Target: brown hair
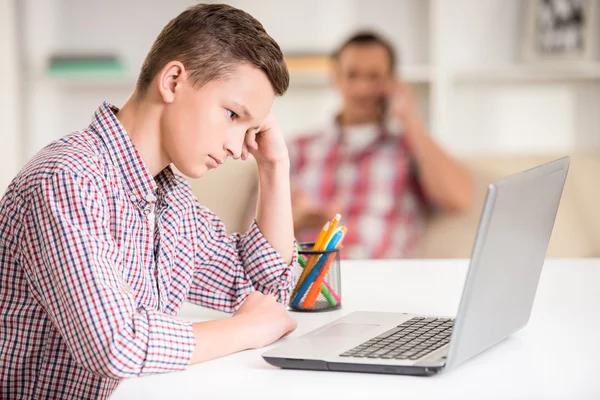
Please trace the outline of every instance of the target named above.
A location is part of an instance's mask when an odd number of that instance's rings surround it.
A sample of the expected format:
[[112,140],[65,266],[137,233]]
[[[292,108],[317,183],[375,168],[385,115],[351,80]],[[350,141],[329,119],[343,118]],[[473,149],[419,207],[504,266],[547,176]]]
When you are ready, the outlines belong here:
[[374,44],[383,46],[389,56],[390,62],[390,71],[395,71],[397,60],[396,52],[389,41],[377,33],[370,31],[361,31],[354,34],[343,42],[341,46],[332,54],[332,58],[338,63],[341,52],[349,46],[354,45],[370,45]]
[[201,86],[213,80],[221,78],[233,72],[237,64],[244,63],[258,68],[266,74],[277,96],[284,94],[289,85],[289,74],[280,47],[266,32],[262,24],[246,12],[224,4],[198,4],[187,9],[167,24],[156,39],[143,64],[136,86],[136,92],[143,95],[153,79],[168,62],[178,60],[186,67],[194,86]]

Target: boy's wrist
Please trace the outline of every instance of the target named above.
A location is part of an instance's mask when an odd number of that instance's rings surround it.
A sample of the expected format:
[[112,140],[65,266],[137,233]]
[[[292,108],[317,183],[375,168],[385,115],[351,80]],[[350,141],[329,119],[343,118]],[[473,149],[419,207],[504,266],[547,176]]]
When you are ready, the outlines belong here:
[[259,347],[253,340],[254,336],[253,331],[256,326],[256,322],[254,322],[251,316],[244,314],[236,314],[230,317],[230,318],[234,324],[236,331],[239,335],[240,340],[243,342],[239,343],[244,350],[249,349],[254,349]]
[[259,171],[259,173],[264,172],[272,173],[275,172],[286,172],[289,177],[290,163],[289,158],[287,154],[278,159],[268,160],[264,159],[260,160],[257,160],[257,164]]
[[192,324],[193,333],[196,341],[196,345],[189,364],[194,364],[256,347],[252,341],[251,321],[243,315],[235,315],[228,318]]

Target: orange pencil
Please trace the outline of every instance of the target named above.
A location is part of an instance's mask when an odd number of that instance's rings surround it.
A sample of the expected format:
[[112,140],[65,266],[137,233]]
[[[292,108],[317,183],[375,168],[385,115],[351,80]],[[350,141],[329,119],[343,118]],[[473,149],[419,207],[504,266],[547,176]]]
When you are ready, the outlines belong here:
[[336,214],[334,218],[329,226],[325,236],[321,242],[317,244],[315,244],[316,250],[320,251],[324,250],[334,234],[338,224],[341,218],[341,214]]
[[325,240],[328,234],[330,227],[333,222],[334,221],[328,221],[323,227],[313,247],[313,250],[319,250],[320,247]]
[[[319,273],[319,274],[313,283],[303,303],[303,308],[309,308],[313,307],[317,299],[320,292],[321,285],[332,263],[335,258],[336,254],[331,254]],[[343,233],[337,246],[336,245],[336,249],[340,248],[345,236],[347,232],[347,229],[344,225],[341,229]]]

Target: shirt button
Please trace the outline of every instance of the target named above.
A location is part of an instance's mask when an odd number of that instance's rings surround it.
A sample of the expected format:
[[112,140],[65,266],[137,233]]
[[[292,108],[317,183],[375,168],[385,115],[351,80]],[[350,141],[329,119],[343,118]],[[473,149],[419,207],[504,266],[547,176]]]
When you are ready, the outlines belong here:
[[156,200],[156,196],[152,193],[150,193],[146,195],[145,200],[148,202],[152,202]]
[[155,219],[155,214],[153,213],[149,213],[147,216],[148,221],[152,222],[153,223]]
[[136,195],[135,194],[131,194],[129,198],[132,202],[136,202],[138,199]]

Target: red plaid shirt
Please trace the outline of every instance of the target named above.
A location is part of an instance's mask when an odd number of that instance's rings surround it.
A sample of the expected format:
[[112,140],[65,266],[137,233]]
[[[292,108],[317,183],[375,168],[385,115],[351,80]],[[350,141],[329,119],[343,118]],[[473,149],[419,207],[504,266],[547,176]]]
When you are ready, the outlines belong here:
[[185,300],[232,313],[253,290],[275,295],[280,302],[287,302],[292,280],[292,270],[270,245],[254,223],[246,234],[228,236],[222,221],[198,203],[185,180],[167,168],[153,179],[115,115],[116,109],[105,102],[96,112],[88,129],[68,136],[51,144],[36,155],[12,182],[0,203],[0,398],[107,398],[123,378],[180,370],[188,366],[195,344],[191,323],[174,319]]
[[[373,124],[353,128],[344,135],[338,123],[332,122],[323,129],[301,136],[289,145],[293,179],[295,184],[320,205],[335,199],[341,204],[342,223],[348,227],[348,233],[344,241],[343,257],[365,259],[410,257],[422,230],[422,212],[426,203],[412,169],[409,150],[402,134],[390,134],[388,129]],[[303,241],[314,241],[318,234],[317,230],[302,233],[298,238]]]

